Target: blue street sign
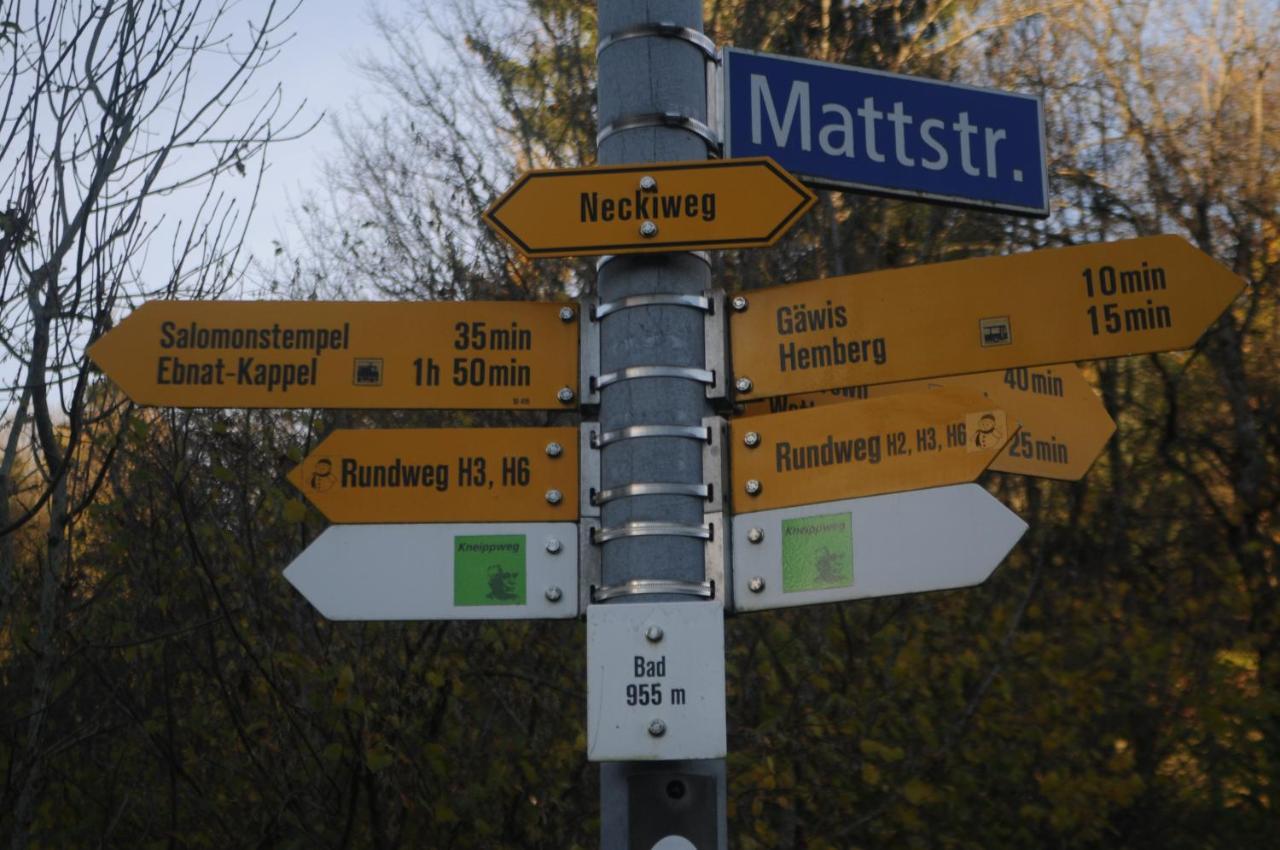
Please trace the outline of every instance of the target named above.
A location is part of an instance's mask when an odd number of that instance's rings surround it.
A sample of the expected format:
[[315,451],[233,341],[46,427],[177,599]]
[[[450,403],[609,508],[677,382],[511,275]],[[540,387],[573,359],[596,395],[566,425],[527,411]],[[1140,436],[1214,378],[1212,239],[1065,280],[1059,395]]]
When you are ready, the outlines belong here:
[[725,157],[769,156],[804,182],[818,187],[851,189],[1043,217],[1049,215],[1042,104],[1037,97],[815,61],[728,48],[724,49]]

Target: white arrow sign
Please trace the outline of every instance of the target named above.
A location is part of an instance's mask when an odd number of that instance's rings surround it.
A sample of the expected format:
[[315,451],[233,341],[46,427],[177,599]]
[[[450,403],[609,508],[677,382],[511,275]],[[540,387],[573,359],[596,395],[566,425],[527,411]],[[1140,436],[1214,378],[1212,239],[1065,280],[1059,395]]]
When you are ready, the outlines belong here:
[[1028,525],[977,484],[958,485],[737,515],[733,524],[733,605],[736,610],[759,610],[964,587],[983,583],[1023,534]]
[[481,523],[473,524],[380,524],[331,526],[288,566],[283,575],[326,617],[333,620],[401,620],[573,618],[578,615],[577,531],[574,523]]

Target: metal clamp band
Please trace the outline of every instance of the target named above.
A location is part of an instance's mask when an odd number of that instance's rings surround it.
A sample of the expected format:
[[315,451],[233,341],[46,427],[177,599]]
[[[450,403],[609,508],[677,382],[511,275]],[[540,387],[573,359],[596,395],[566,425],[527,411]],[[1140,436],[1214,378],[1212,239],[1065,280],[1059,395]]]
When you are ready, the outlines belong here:
[[[622,257],[629,257],[633,259],[639,259],[652,258],[656,255],[648,254],[633,254],[621,255],[607,254],[596,257],[596,271],[598,272],[609,262]],[[693,251],[674,251],[670,253],[679,253],[693,256],[703,261],[708,267],[712,267],[712,261],[708,252],[699,250]]]
[[653,495],[673,495],[692,496],[704,499],[710,498],[711,490],[709,484],[665,483],[655,482],[653,483],[634,483],[614,488],[605,489],[591,493],[591,502],[595,505],[600,505],[618,498]]
[[719,597],[720,602],[728,610],[732,610],[732,582],[727,580],[727,573],[730,563],[730,549],[732,534],[725,533],[724,514],[717,512],[703,515],[713,529],[719,528],[722,532],[718,535],[713,532],[713,539],[704,547],[704,579],[711,583],[713,587],[720,588]]
[[610,314],[621,310],[644,306],[683,306],[701,310],[705,312],[713,308],[709,298],[701,295],[675,294],[667,293],[629,296],[617,301],[598,304],[591,313],[592,320],[598,320]]
[[[728,373],[729,360],[728,345],[728,320],[725,309],[725,293],[721,290],[714,290],[710,293],[711,308],[704,316],[704,366],[720,379],[717,383],[706,388],[706,397],[714,403],[719,402],[721,407],[727,401],[728,381],[724,378]],[[590,321],[582,323],[590,326]]]
[[673,580],[642,579],[629,581],[619,585],[595,587],[591,588],[591,602],[603,602],[609,599],[625,596],[663,594],[685,595],[706,598],[714,598],[714,584],[710,582],[689,582]]
[[602,432],[597,436],[593,431],[592,438],[592,446],[597,449],[622,440],[640,438],[667,437],[693,439],[701,442],[708,442],[711,438],[710,427],[698,426],[664,425],[638,425],[612,431]]
[[703,33],[671,22],[650,22],[636,25],[610,34],[599,41],[597,48],[597,60],[605,49],[621,41],[641,37],[660,37],[676,39],[688,42],[699,48],[710,61],[720,63],[720,55],[713,41]]
[[629,537],[662,536],[690,537],[707,540],[712,539],[712,527],[708,525],[688,525],[655,521],[633,521],[617,527],[593,529],[592,542],[598,544]]
[[624,116],[600,128],[597,134],[597,149],[612,135],[627,130],[648,127],[665,127],[682,129],[700,136],[706,144],[710,152],[716,156],[720,156],[722,148],[720,136],[708,125],[697,119],[672,112],[640,113]]
[[[702,456],[702,472],[701,481],[709,485],[709,495],[704,508],[704,521],[712,515],[722,514],[725,509],[724,503],[725,485],[729,480],[728,457],[729,453],[724,450],[728,427],[726,421],[719,417],[707,417],[702,420],[709,428],[709,440],[700,447]],[[711,522],[713,530],[717,523]],[[603,453],[594,453],[601,457]]]
[[592,379],[592,386],[597,390],[620,381],[647,378],[678,378],[710,385],[715,383],[715,374],[708,370],[690,367],[666,366],[633,366],[614,372],[603,374]]

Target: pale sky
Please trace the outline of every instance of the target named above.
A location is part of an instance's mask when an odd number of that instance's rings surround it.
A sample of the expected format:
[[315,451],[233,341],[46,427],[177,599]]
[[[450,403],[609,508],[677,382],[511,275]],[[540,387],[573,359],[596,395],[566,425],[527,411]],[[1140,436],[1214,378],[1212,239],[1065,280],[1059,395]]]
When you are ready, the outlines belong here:
[[[370,84],[361,76],[357,66],[361,57],[376,52],[381,43],[370,19],[371,0],[305,0],[290,21],[288,29],[297,34],[263,72],[261,79],[282,82],[286,102],[291,108],[305,99],[301,126],[314,122],[321,114],[325,116],[318,127],[304,138],[279,145],[268,151],[268,165],[247,248],[260,257],[270,257],[271,240],[288,233],[291,226],[290,202],[296,205],[307,190],[317,188],[324,160],[335,156],[339,149],[331,120],[362,97],[368,106],[372,95]],[[400,4],[394,0],[377,0],[380,8],[395,10]]]

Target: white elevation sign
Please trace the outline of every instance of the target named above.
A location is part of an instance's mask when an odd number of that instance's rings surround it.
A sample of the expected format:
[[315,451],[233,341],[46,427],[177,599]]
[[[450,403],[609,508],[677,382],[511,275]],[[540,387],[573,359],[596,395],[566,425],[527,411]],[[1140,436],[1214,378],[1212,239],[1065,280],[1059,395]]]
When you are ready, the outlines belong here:
[[597,604],[587,606],[588,713],[587,718],[588,759],[594,761],[626,761],[724,758],[727,749],[725,703],[724,610],[717,602],[679,602],[675,603]]
[[329,526],[284,572],[285,576],[324,616],[332,620],[432,620],[570,618],[579,615],[577,531],[575,523],[480,523],[472,524],[386,524]]
[[957,485],[743,514],[734,517],[732,563],[734,609],[741,612],[973,586],[986,580],[1027,529],[1027,524],[976,483]]

